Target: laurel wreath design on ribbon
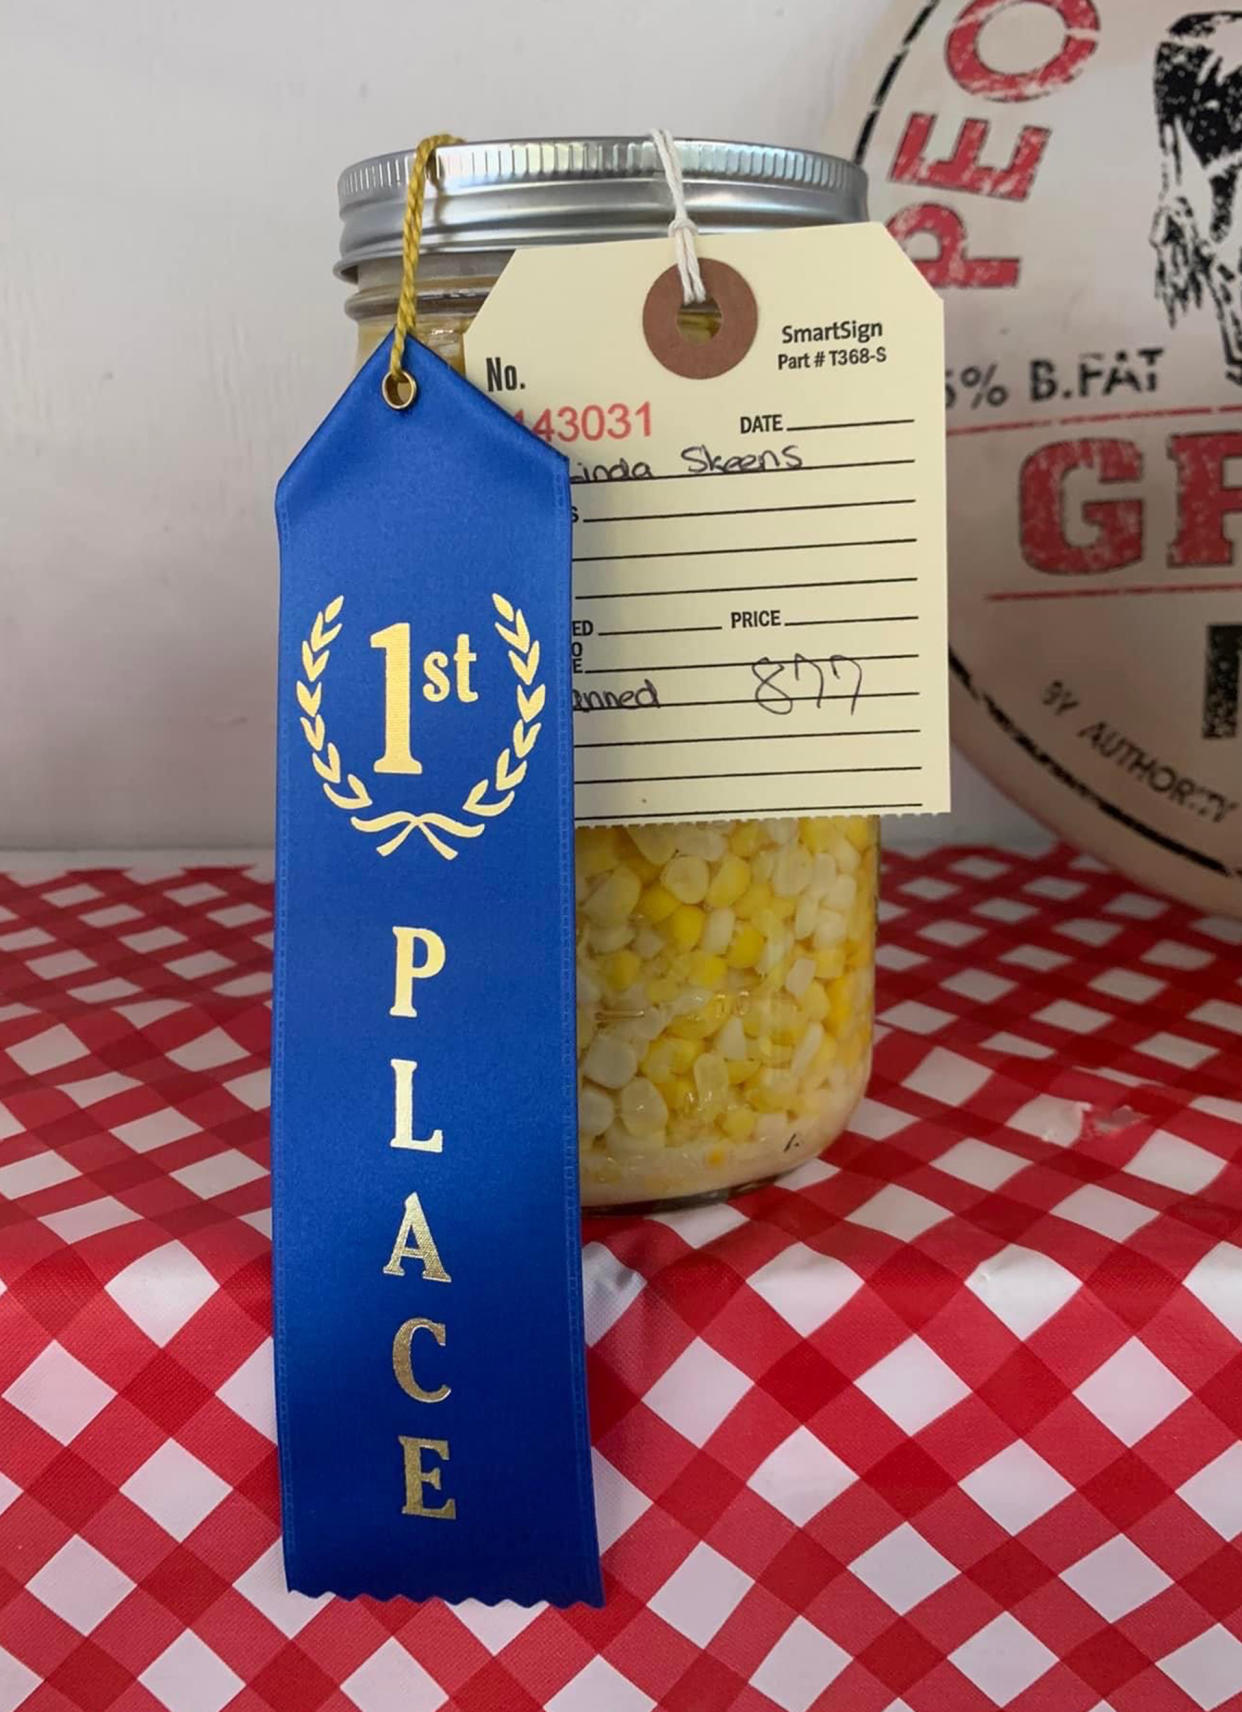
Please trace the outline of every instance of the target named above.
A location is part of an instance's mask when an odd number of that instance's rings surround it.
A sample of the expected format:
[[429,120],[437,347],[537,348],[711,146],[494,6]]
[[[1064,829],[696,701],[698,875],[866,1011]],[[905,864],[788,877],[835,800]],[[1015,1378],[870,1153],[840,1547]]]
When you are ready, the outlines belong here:
[[477,839],[485,830],[487,821],[505,813],[527,773],[528,759],[542,727],[538,720],[546,701],[546,686],[536,681],[540,663],[540,644],[531,635],[522,611],[494,592],[491,600],[502,621],[493,626],[508,648],[508,657],[516,679],[516,717],[509,742],[498,755],[490,778],[479,779],[455,813],[394,811],[367,817],[365,811],[376,807],[367,787],[357,775],[344,769],[336,744],[329,740],[321,707],[324,675],[332,644],[340,634],[344,596],[337,596],[316,614],[309,636],[300,644],[303,678],[296,681],[296,695],[301,714],[301,723],[324,794],[333,805],[349,814],[352,826],[367,835],[391,834],[375,847],[383,858],[393,854],[415,830],[444,858],[453,861],[458,854],[453,839]]

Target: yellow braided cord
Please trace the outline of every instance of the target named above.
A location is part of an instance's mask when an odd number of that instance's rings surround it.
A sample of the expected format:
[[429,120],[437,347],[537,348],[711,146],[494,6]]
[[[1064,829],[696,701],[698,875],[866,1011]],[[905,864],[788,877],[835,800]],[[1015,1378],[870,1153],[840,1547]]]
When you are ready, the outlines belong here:
[[458,143],[463,140],[446,132],[429,136],[419,143],[411,159],[402,234],[402,277],[389,368],[390,381],[396,381],[402,373],[406,340],[416,331],[416,283],[423,222],[426,176],[433,156],[438,148]]

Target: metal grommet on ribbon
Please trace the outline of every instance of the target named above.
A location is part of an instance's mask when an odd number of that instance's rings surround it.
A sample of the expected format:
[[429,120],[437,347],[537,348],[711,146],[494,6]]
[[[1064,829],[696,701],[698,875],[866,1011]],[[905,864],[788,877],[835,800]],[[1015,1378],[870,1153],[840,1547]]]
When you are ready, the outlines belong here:
[[404,410],[413,403],[417,394],[417,386],[412,376],[402,366],[396,373],[386,372],[381,383],[381,394],[386,404],[393,410]]
[[382,397],[392,410],[403,411],[414,403],[418,391],[417,383],[404,365],[407,340],[416,335],[417,311],[417,272],[421,243],[427,176],[438,148],[458,143],[463,140],[449,133],[432,134],[419,143],[410,160],[402,238],[402,275],[388,368],[381,384]]

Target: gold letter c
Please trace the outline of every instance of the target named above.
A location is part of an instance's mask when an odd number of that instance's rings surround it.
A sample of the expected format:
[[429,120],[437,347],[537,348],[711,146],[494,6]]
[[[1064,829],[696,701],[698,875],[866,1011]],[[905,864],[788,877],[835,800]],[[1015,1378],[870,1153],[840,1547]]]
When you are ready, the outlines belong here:
[[442,1349],[446,1344],[446,1329],[444,1324],[421,1318],[412,1318],[400,1326],[394,1338],[392,1358],[394,1374],[399,1385],[414,1400],[425,1403],[437,1403],[449,1397],[451,1388],[443,1384],[434,1391],[427,1391],[419,1385],[412,1371],[411,1342],[415,1332],[422,1330],[429,1331]]

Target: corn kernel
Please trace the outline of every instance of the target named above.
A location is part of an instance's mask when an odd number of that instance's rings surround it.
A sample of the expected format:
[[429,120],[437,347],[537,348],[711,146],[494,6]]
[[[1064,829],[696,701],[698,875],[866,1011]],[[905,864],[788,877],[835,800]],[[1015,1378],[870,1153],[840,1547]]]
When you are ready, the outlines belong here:
[[722,1107],[728,1095],[730,1085],[726,1065],[720,1055],[705,1051],[696,1061],[694,1067],[694,1082],[699,1101],[699,1111],[706,1118]]
[[656,1084],[670,1112],[676,1115],[688,1114],[696,1108],[697,1098],[693,1083],[686,1076],[672,1076]]
[[734,909],[739,919],[748,920],[769,909],[773,901],[773,894],[770,886],[765,881],[754,881],[736,902]]
[[759,989],[760,995],[769,996],[781,990],[794,961],[792,953],[787,953],[776,962],[764,974]]
[[813,980],[807,987],[801,999],[801,1008],[803,1016],[809,1021],[822,1021],[828,1012],[829,1004],[827,992],[819,980]]
[[581,1136],[592,1138],[603,1134],[615,1119],[615,1107],[612,1098],[602,1090],[587,1084],[580,1090],[578,1102],[579,1132]]
[[846,921],[840,913],[826,908],[821,912],[813,938],[813,942],[817,950],[840,943],[846,938]]
[[826,818],[818,818],[803,821],[801,831],[801,839],[813,856],[817,856],[825,853],[829,850],[834,834],[834,822]]
[[772,881],[774,890],[779,898],[794,899],[805,890],[811,880],[813,868],[813,857],[803,845],[796,841],[785,844],[779,853],[773,868]]
[[653,926],[648,925],[640,929],[633,940],[633,948],[646,964],[651,964],[661,958],[665,945],[664,939]]
[[747,1049],[745,1034],[740,1017],[734,1013],[721,1029],[715,1043],[715,1048],[725,1060],[729,1061],[745,1057]]
[[757,1057],[746,1057],[728,1061],[727,1072],[731,1085],[739,1085],[747,1082],[762,1068]]
[[806,940],[812,936],[819,917],[819,900],[809,889],[798,900],[794,920],[794,933],[797,940]]
[[776,973],[778,983],[783,980],[785,971],[779,967],[786,964],[792,952],[793,946],[793,936],[791,931],[783,925],[777,925],[766,939],[763,951],[757,961],[756,967],[760,974]]
[[717,955],[721,955],[726,952],[731,942],[736,924],[735,912],[729,908],[713,908],[708,915],[701,946],[702,950]]
[[830,981],[841,975],[845,967],[845,948],[839,944],[817,951],[815,960],[817,980]]
[[845,872],[838,874],[837,878],[829,888],[825,895],[824,901],[827,908],[844,916],[848,915],[854,903],[857,890],[857,883],[853,875]]
[[[753,918],[754,925],[766,940],[770,940],[782,932],[782,923],[771,904],[756,912]],[[772,904],[777,900],[773,899]]]
[[634,937],[634,929],[631,921],[627,920],[610,927],[591,926],[586,936],[590,949],[598,955],[605,956],[620,949],[629,944]]
[[621,1121],[632,1136],[652,1136],[665,1128],[669,1116],[667,1104],[656,1086],[646,1078],[639,1076],[627,1083],[620,1095]]
[[840,1034],[853,1015],[854,1009],[852,981],[850,977],[843,975],[832,982],[828,990],[829,1005],[828,1020],[834,1032]]
[[706,896],[707,903],[714,908],[731,906],[746,892],[751,880],[751,872],[748,862],[733,852],[725,856],[710,880]]
[[628,836],[644,859],[661,868],[673,857],[677,848],[677,839],[674,829],[665,825],[652,824],[627,828]]
[[701,1049],[700,1045],[695,1041],[665,1034],[650,1045],[642,1061],[643,1072],[654,1082],[661,1083],[674,1077],[688,1073]]
[[614,868],[620,860],[621,849],[617,829],[609,827],[589,827],[578,830],[575,840],[575,857],[577,872],[582,876],[589,878],[597,876]]
[[657,882],[650,885],[642,892],[638,905],[638,912],[653,924],[658,924],[666,920],[679,907],[676,898]]
[[684,903],[677,905],[668,920],[667,931],[672,944],[678,949],[684,951],[693,950],[698,944],[703,932],[706,920],[705,912],[696,905]]
[[583,1075],[606,1089],[620,1089],[636,1075],[638,1067],[637,1055],[630,1043],[613,1034],[606,1032],[595,1036],[582,1062]]
[[780,1006],[774,1004],[769,1020],[769,1032],[771,1040],[783,1046],[795,1046],[804,1032],[805,1024],[800,1008],[785,993],[778,995]]
[[810,1067],[809,1079],[818,1080],[825,1078],[837,1059],[838,1049],[836,1041],[830,1036],[825,1036],[818,1049]]
[[765,880],[753,880],[733,907],[733,912],[739,921],[754,921],[755,917],[767,908],[773,899],[773,891]]
[[743,923],[735,930],[726,958],[728,967],[735,970],[753,968],[764,947],[763,935],[753,924]]
[[647,987],[648,995],[654,1005],[661,1006],[674,1002],[684,989],[684,982],[675,974],[670,972],[655,977],[648,982]]
[[706,861],[702,857],[682,854],[675,857],[664,867],[661,877],[664,885],[682,904],[695,905],[702,902],[706,896],[710,877],[710,872]]
[[872,823],[864,817],[854,817],[845,818],[842,828],[847,839],[861,852],[866,852],[873,844]]
[[605,961],[605,977],[610,987],[615,991],[620,992],[632,986],[639,978],[642,971],[642,962],[633,950],[626,948],[612,953]]
[[706,860],[710,865],[719,862],[727,851],[727,834],[724,828],[704,824],[696,825],[683,825],[676,830],[676,844],[678,851]]
[[691,983],[697,987],[701,987],[714,992],[724,985],[727,969],[724,958],[717,955],[700,953],[692,959],[690,971]]
[[673,1052],[672,1060],[674,1072],[683,1075],[691,1069],[701,1050],[700,1044],[691,1039],[673,1037],[670,1042]]
[[764,835],[762,826],[759,822],[750,821],[739,824],[730,838],[730,849],[737,855],[747,860],[753,857],[761,847]]
[[815,974],[814,960],[804,956],[796,959],[785,978],[784,987],[793,996],[799,999],[806,993]]
[[825,1037],[825,1033],[822,1023],[816,1022],[809,1025],[797,1046],[790,1064],[790,1074],[800,1078],[808,1072],[817,1052]]
[[650,1045],[643,1057],[641,1066],[644,1074],[657,1085],[662,1084],[675,1074],[671,1047],[676,1043],[666,1036],[662,1036]]
[[862,859],[856,847],[842,836],[832,847],[832,853],[842,873],[852,877],[860,870]]
[[729,1139],[737,1143],[746,1141],[753,1133],[757,1121],[755,1112],[746,1106],[732,1106],[724,1115],[721,1121],[721,1128]]
[[821,853],[814,858],[812,880],[809,890],[820,899],[836,880],[838,872],[836,861],[830,853]]
[[600,880],[585,902],[583,912],[589,920],[599,926],[613,926],[622,923],[632,912],[639,899],[641,887],[638,877],[629,867],[622,865],[615,868]]

